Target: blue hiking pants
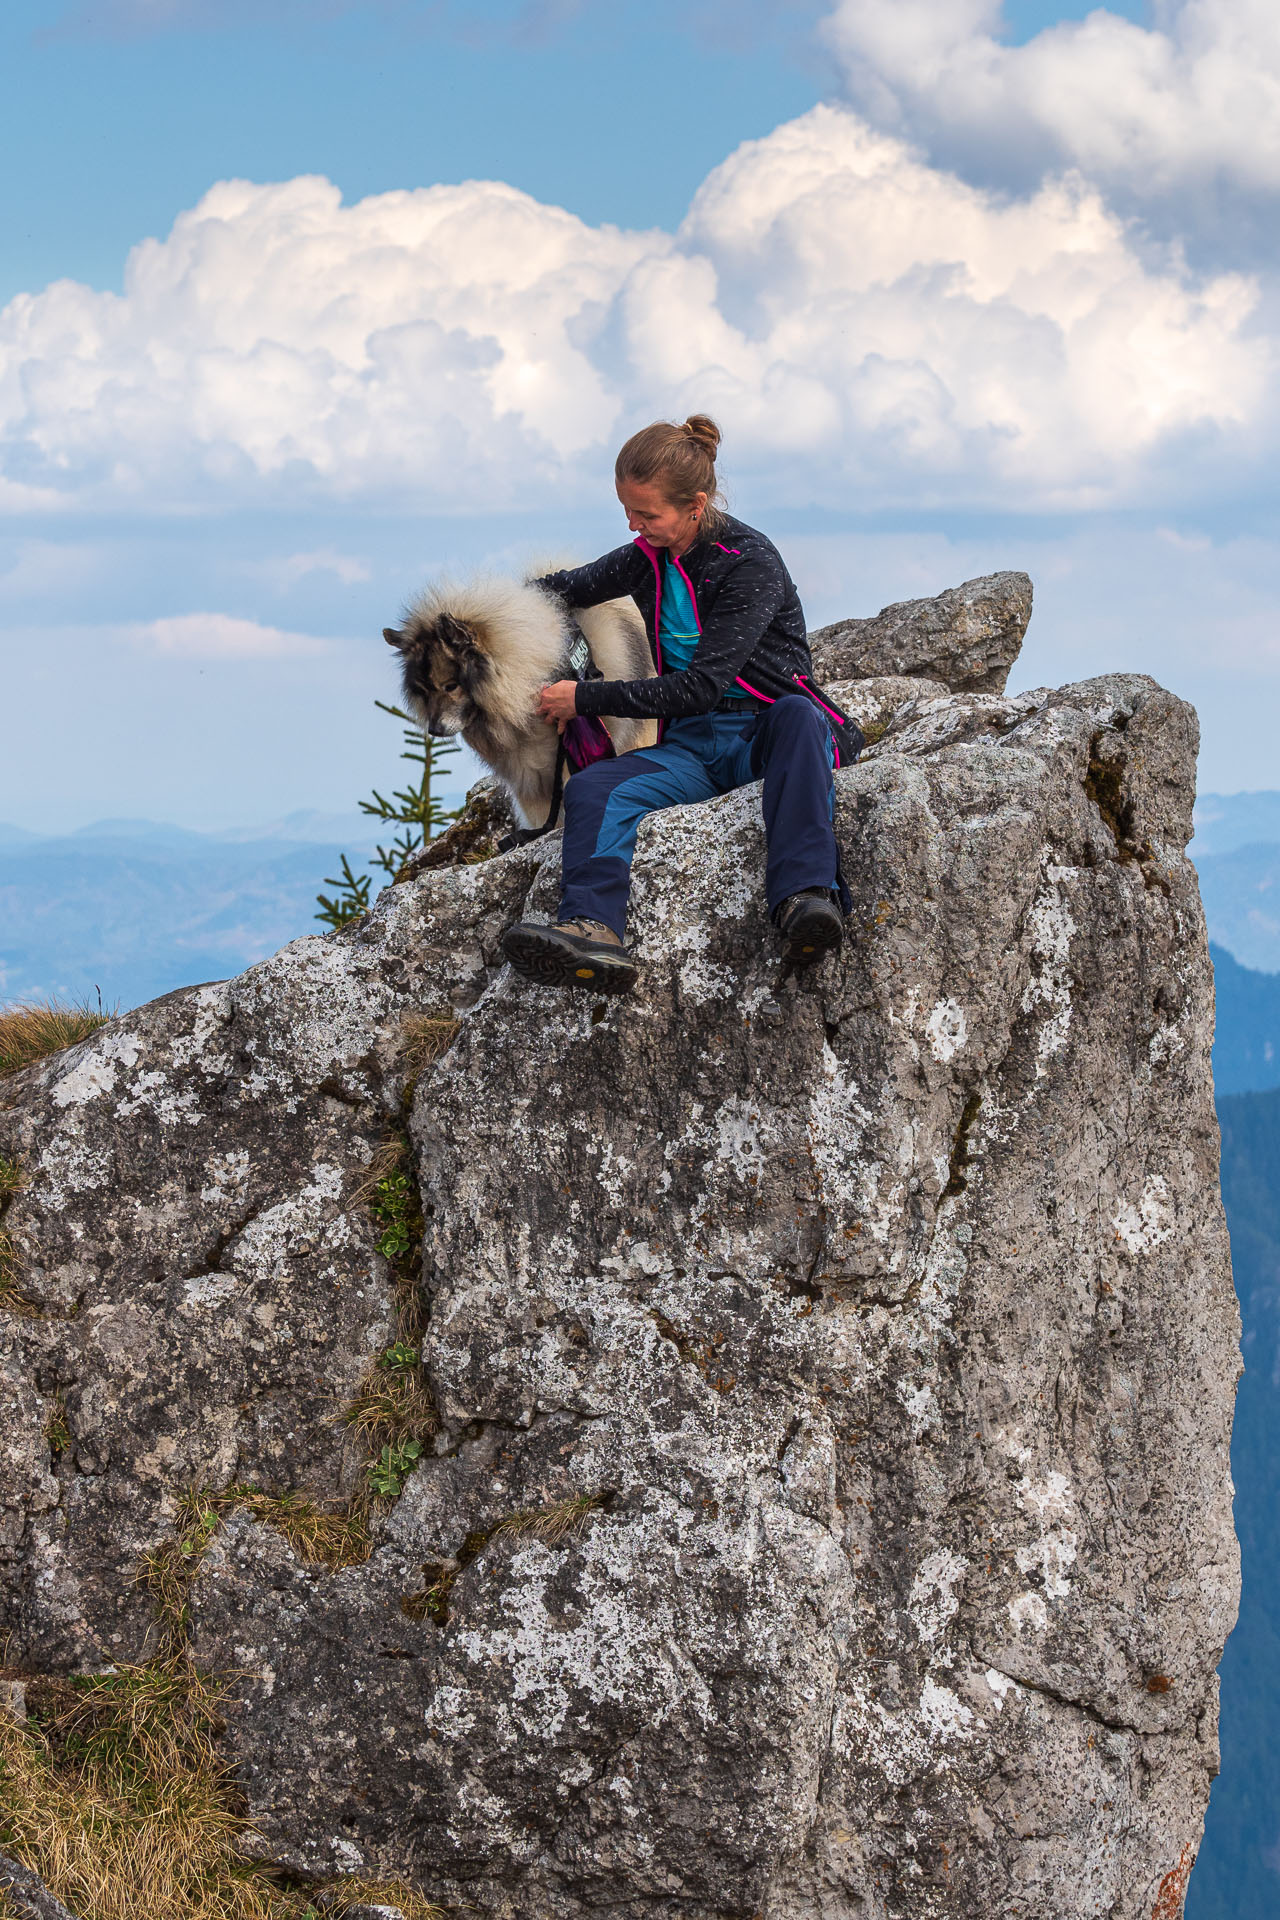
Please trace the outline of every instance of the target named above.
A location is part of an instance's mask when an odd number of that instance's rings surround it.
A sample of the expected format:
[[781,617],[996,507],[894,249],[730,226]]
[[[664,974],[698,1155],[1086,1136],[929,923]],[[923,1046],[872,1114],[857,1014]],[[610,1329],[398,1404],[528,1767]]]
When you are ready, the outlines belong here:
[[652,810],[714,798],[763,777],[763,808],[767,841],[766,896],[770,913],[800,888],[837,886],[837,857],[833,826],[832,738],[826,717],[817,705],[800,694],[781,697],[762,713],[757,709],[740,715],[723,712],[669,722],[661,745],[597,762],[570,777],[564,792],[563,873],[560,919],[587,918],[603,923],[624,938],[632,859],[639,823]]

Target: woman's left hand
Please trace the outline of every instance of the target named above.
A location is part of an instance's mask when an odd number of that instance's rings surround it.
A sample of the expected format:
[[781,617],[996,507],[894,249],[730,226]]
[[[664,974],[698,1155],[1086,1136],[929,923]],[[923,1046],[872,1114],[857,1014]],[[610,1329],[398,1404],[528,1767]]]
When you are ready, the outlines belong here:
[[539,698],[539,714],[547,723],[556,725],[558,731],[563,734],[565,727],[576,715],[576,700],[577,682],[572,680],[563,680],[542,686]]

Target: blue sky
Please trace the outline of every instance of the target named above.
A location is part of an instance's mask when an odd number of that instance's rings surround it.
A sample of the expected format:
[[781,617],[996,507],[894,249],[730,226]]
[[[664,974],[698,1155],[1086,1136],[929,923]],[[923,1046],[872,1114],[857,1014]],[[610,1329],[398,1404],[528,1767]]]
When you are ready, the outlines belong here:
[[9,689],[30,721],[0,770],[0,819],[61,828],[119,813],[222,826],[303,807],[343,808],[387,771],[389,737],[371,702],[390,690],[378,630],[431,570],[613,545],[621,534],[608,477],[616,442],[640,420],[707,404],[722,419],[731,504],[780,540],[815,624],[1011,564],[1033,572],[1038,598],[1021,684],[1139,666],[1198,702],[1205,787],[1275,786],[1280,580],[1274,522],[1277,285],[1270,257],[1279,171],[1280,28],[1261,0],[1166,0],[1158,11],[934,0],[571,4],[316,4],[314,0],[11,0],[0,33],[0,128],[10,180],[0,268],[0,562],[0,627]]

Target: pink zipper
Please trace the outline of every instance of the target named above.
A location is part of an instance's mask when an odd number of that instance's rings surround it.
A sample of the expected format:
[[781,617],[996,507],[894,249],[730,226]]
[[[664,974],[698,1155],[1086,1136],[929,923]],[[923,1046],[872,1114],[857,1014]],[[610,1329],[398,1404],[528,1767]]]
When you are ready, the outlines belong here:
[[735,683],[742,687],[750,694],[768,704],[775,704],[777,698],[765,695],[757,689],[753,687],[739,676],[735,676]]
[[839,725],[845,724],[845,720],[821,699],[811,686],[805,684],[806,677],[798,674],[793,674],[793,679],[803,692],[811,698]]

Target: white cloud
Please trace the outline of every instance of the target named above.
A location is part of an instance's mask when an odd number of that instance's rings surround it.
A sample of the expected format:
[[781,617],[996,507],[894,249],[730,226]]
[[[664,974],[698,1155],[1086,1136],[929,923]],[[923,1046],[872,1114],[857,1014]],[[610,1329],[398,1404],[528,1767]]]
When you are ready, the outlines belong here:
[[1001,0],[839,0],[823,31],[843,65],[852,99],[877,122],[925,141],[936,158],[987,179],[1001,176],[1024,184],[1050,170],[1077,165],[1106,190],[1148,207],[1166,200],[1185,226],[1222,217],[1223,195],[1274,195],[1280,188],[1280,10],[1273,0],[1154,0],[1155,23],[1148,29],[1099,7],[1082,20],[1059,22],[1018,47],[1000,41]]
[[268,564],[266,570],[282,589],[290,588],[306,577],[318,573],[331,573],[345,586],[367,581],[372,577],[368,565],[357,557],[328,548],[288,555]]
[[123,629],[123,636],[132,644],[160,654],[184,659],[239,660],[310,656],[332,652],[332,641],[264,625],[255,621],[219,613],[194,613],[185,615],[164,617],[143,623],[135,623]]
[[0,477],[102,506],[377,500],[447,512],[566,503],[606,486],[609,456],[624,431],[657,413],[707,406],[721,413],[732,472],[768,476],[777,496],[846,505],[1089,506],[1211,494],[1219,471],[1238,477],[1268,451],[1274,343],[1251,320],[1257,290],[1241,276],[1194,277],[1176,255],[1139,254],[1121,221],[1080,181],[1055,181],[1013,201],[958,180],[843,108],[821,107],[740,149],[708,178],[678,236],[594,227],[498,182],[385,193],[348,207],[325,179],[219,184],[161,240],[134,249],[121,297],[63,281],[0,312]]

